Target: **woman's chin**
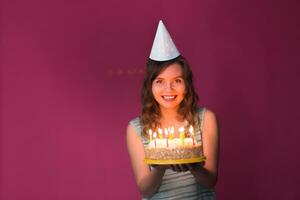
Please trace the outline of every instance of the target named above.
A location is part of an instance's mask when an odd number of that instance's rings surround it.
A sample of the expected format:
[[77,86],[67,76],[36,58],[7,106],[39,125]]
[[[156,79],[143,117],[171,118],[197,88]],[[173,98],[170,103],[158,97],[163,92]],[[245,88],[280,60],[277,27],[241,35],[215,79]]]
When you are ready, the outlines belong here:
[[161,104],[160,107],[162,109],[166,109],[170,110],[173,109],[177,110],[179,106],[179,104],[177,104],[171,105],[173,104],[169,105],[171,104]]

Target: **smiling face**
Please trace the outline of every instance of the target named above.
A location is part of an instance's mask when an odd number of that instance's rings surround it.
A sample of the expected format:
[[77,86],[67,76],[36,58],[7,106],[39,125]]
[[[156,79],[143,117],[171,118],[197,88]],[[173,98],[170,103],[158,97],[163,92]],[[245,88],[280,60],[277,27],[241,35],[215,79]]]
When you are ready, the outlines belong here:
[[158,103],[160,107],[160,109],[175,109],[177,110],[185,95],[185,83],[183,77],[181,65],[177,63],[173,63],[166,68],[153,80],[152,85],[152,92],[155,99]]

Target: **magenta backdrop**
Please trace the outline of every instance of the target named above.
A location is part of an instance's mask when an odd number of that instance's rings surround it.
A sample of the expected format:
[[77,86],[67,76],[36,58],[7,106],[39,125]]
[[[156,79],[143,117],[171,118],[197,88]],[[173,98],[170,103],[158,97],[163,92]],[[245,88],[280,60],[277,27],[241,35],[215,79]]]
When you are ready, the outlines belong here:
[[144,66],[151,47],[158,21],[163,19],[179,49],[190,61],[195,75],[195,83],[201,99],[200,103],[216,111],[221,127],[221,158],[217,191],[219,199],[241,199],[245,200],[262,199],[299,199],[299,174],[300,160],[296,158],[300,137],[296,127],[299,122],[299,50],[300,42],[299,5],[298,1],[241,1],[237,0],[189,1],[160,0],[144,1],[84,1],[40,0],[14,1],[4,0],[1,4],[1,103],[0,200],[52,200],[139,199],[126,149],[125,130],[129,120],[140,113],[139,96]]

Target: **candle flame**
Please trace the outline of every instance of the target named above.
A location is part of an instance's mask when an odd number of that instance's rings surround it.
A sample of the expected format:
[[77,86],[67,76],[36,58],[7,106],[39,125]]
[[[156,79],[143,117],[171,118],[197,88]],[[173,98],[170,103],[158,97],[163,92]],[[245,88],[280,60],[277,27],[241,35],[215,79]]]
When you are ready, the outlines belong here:
[[192,134],[194,134],[194,130],[193,126],[190,126],[189,130],[190,134],[194,135]]
[[171,129],[171,133],[174,134],[174,126],[172,126]]
[[157,137],[157,133],[155,131],[153,134],[154,139],[155,138]]
[[165,128],[165,134],[166,138],[168,135],[168,130],[169,129]]
[[162,139],[163,137],[163,132],[161,128],[158,128],[158,133],[159,139]]
[[181,127],[177,130],[181,133],[184,132],[184,127]]
[[161,128],[158,128],[158,133],[160,134],[164,133],[163,132]]

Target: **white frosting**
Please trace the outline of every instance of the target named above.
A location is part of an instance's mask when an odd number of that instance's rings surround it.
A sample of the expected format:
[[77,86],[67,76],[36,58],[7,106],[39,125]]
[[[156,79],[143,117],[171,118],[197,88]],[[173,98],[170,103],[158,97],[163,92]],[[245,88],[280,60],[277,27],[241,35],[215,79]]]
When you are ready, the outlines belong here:
[[[178,138],[171,139],[173,140],[168,139],[168,146],[169,148],[173,148],[185,146],[192,146],[193,144],[193,139],[191,138],[184,138],[184,144],[182,144],[182,141]],[[167,146],[167,142],[166,138],[161,139],[157,138],[155,139],[154,139],[149,143],[148,148],[166,148]],[[155,144],[156,142],[156,146]]]

